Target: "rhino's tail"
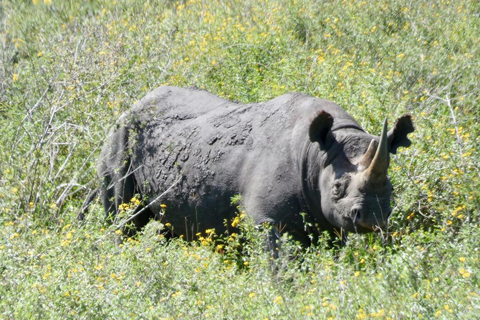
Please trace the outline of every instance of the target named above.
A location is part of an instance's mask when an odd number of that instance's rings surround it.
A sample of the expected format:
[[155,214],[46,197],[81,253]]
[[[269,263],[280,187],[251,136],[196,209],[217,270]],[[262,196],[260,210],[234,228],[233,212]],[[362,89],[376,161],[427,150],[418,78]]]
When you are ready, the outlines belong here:
[[82,221],[84,220],[87,213],[91,204],[97,197],[99,193],[99,188],[97,188],[95,189],[90,191],[86,198],[85,199],[81,207],[78,215],[77,218]]

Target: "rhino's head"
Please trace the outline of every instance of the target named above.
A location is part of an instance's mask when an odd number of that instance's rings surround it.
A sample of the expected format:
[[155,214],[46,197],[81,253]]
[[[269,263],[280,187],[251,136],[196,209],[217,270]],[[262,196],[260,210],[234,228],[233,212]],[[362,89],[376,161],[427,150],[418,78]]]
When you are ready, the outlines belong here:
[[320,112],[310,126],[310,140],[319,143],[321,149],[326,152],[325,162],[318,178],[318,186],[320,193],[321,211],[330,224],[345,231],[363,233],[374,231],[385,226],[391,213],[391,198],[393,187],[387,175],[389,164],[389,153],[396,153],[396,149],[401,146],[407,147],[412,143],[406,136],[414,130],[410,115],[405,115],[397,120],[393,129],[387,132],[387,121],[386,119],[380,137],[373,136],[354,128],[335,128],[333,116],[325,112]]

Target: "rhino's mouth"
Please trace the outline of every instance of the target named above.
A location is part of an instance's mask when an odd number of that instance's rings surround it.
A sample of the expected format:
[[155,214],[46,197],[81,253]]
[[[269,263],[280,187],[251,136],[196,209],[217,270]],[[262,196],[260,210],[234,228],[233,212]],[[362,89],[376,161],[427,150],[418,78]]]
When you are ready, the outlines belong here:
[[[387,220],[379,219],[373,218],[375,219],[370,219],[363,215],[362,217],[362,212],[359,210],[352,209],[351,212],[342,214],[343,220],[343,224],[344,224],[343,228],[348,231],[358,233],[363,233],[378,232],[384,229],[388,224]],[[374,218],[375,216],[373,213],[372,215]]]
[[353,221],[353,226],[356,232],[359,233],[378,232],[379,232],[384,229],[387,225],[387,223],[379,224],[369,223],[371,224],[364,223],[360,223]]

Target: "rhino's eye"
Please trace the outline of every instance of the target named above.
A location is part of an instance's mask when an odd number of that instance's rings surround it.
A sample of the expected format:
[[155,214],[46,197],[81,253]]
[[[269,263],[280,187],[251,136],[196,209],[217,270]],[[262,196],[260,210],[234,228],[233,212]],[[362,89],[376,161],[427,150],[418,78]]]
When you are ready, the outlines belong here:
[[344,186],[340,181],[336,181],[333,183],[332,190],[332,195],[334,199],[338,199],[343,196],[344,192]]

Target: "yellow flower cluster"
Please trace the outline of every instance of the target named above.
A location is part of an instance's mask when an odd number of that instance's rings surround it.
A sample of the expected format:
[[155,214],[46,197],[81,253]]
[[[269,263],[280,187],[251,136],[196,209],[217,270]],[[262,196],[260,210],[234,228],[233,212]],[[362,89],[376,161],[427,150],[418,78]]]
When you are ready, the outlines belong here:
[[245,211],[242,211],[241,214],[236,216],[233,220],[231,224],[231,226],[235,228],[236,227],[239,225],[243,218],[245,218],[246,214]]
[[471,274],[469,271],[462,267],[463,268],[461,268],[458,270],[460,274],[463,278],[470,278]]
[[239,225],[240,221],[240,220],[239,216],[236,216],[232,222],[231,225],[233,227],[237,227]]
[[135,197],[133,197],[130,201],[129,203],[124,203],[119,205],[119,208],[120,212],[123,212],[128,210],[132,210],[139,206],[141,202],[140,201],[140,200]]
[[[44,4],[49,5],[51,5],[52,4],[52,0],[43,0]],[[41,0],[32,0],[32,2],[34,5],[38,5],[40,1]]]
[[454,217],[458,217],[456,218],[460,219],[464,218],[464,215],[459,212],[466,210],[464,209],[466,209],[466,205],[461,205],[463,206],[458,206],[457,208],[452,211],[451,216]]
[[215,229],[213,228],[211,229],[206,229],[205,232],[207,236],[206,237],[202,236],[202,233],[200,232],[196,233],[196,235],[198,239],[203,246],[208,246],[213,243],[216,236]]

